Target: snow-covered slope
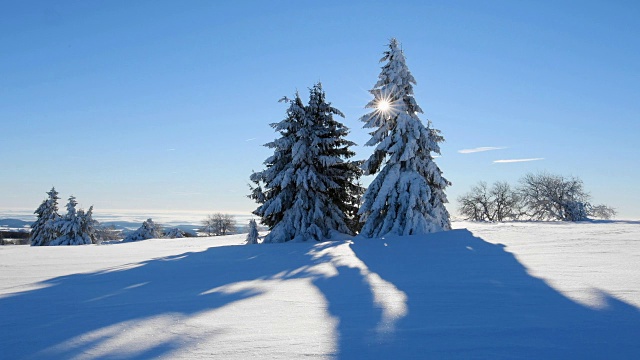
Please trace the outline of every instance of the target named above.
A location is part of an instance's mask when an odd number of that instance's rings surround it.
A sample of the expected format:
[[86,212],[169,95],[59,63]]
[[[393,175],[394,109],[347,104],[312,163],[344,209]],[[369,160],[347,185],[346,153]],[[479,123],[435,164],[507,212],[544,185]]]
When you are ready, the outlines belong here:
[[453,223],[457,230],[417,237],[308,243],[241,246],[244,236],[155,240],[99,246],[51,247],[3,246],[0,253],[0,358],[62,358],[85,359],[111,358],[224,359],[269,358],[295,359],[304,357],[349,359],[430,358],[523,358],[640,358],[640,223],[627,223],[543,224],[520,223],[498,224]]

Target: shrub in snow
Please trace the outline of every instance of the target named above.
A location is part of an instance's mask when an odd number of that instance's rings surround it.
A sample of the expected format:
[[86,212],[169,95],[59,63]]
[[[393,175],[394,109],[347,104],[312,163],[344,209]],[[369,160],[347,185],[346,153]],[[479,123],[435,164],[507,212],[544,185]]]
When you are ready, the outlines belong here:
[[563,206],[565,210],[565,216],[567,221],[583,221],[588,220],[587,204],[577,201],[567,201]]
[[252,218],[249,222],[249,231],[246,238],[246,244],[258,244],[259,234],[256,221]]
[[31,226],[30,242],[32,246],[45,246],[58,237],[58,231],[56,224],[60,217],[58,214],[58,193],[53,186],[52,188],[48,193],[48,199],[44,200],[40,206],[35,211],[37,218],[35,222]]
[[181,229],[177,228],[171,228],[165,232],[165,236],[163,237],[170,238],[181,238],[185,237],[185,234]]
[[122,231],[118,229],[113,225],[105,226],[107,225],[102,225],[96,222],[95,231],[95,239],[96,237],[95,243],[101,243],[105,241],[113,241],[117,240],[122,239],[121,235]]
[[123,242],[130,242],[142,240],[162,237],[162,230],[160,226],[153,222],[151,218],[150,218],[143,222],[140,228],[126,236],[123,240]]
[[286,118],[279,123],[270,125],[281,134],[280,138],[264,146],[274,149],[274,154],[265,161],[266,169],[252,174],[251,179],[256,185],[252,190],[251,198],[261,204],[253,213],[261,217],[262,223],[268,226],[271,231],[264,239],[264,243],[292,241],[321,240],[326,238],[330,231],[353,233],[349,219],[355,214],[359,187],[353,183],[361,174],[356,164],[347,160],[354,154],[348,148],[355,144],[343,138],[349,133],[346,127],[334,119],[333,115],[343,116],[341,112],[326,102],[324,92],[319,82],[310,91],[309,106],[304,106],[298,94],[294,99],[282,99],[290,104]]
[[373,155],[362,165],[365,175],[377,175],[364,194],[359,214],[363,223],[361,234],[367,237],[381,237],[387,235],[406,235],[421,234],[451,229],[449,215],[444,205],[447,201],[444,189],[450,185],[434,161],[432,153],[440,154],[439,142],[445,141],[439,131],[431,127],[430,121],[425,127],[417,116],[424,111],[417,104],[413,95],[413,86],[416,82],[405,63],[405,57],[396,39],[392,39],[381,61],[386,61],[379,76],[379,80],[370,92],[375,97],[365,107],[375,109],[361,118],[365,128],[373,128],[372,137],[365,145],[376,146]]
[[616,210],[608,206],[601,204],[597,205],[592,205],[588,206],[588,212],[589,216],[595,217],[603,219],[610,219],[614,216],[616,215]]

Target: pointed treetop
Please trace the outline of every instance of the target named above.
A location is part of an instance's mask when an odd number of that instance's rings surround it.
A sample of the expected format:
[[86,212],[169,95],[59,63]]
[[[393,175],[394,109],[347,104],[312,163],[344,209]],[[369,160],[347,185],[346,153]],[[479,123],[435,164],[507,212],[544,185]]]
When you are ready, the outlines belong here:
[[72,216],[75,215],[76,211],[75,208],[77,204],[76,198],[72,195],[71,195],[68,200],[69,200],[68,204],[66,206],[68,214],[68,216]]
[[50,191],[46,193],[48,194],[50,199],[59,199],[58,194],[58,193],[55,189],[55,187],[52,187]]

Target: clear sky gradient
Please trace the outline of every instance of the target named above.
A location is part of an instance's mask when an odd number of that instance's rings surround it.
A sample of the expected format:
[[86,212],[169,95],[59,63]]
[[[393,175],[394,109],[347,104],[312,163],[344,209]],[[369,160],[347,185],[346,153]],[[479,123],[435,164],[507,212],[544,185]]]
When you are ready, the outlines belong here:
[[[431,120],[446,138],[438,164],[453,184],[448,191],[451,212],[455,212],[456,198],[480,180],[516,182],[524,173],[542,170],[582,178],[595,203],[605,203],[618,209],[620,218],[640,218],[640,7],[637,1],[161,1],[26,1],[0,3],[0,209],[36,209],[53,184],[60,191],[62,208],[73,193],[83,207],[94,204],[96,213],[108,209],[250,213],[256,206],[247,196],[250,171],[262,169],[270,150],[260,146],[278,136],[268,125],[284,118],[286,106],[277,100],[298,90],[306,100],[308,87],[321,80],[330,102],[347,115],[343,121],[351,130],[350,139],[362,145],[370,138],[359,120],[381,68],[378,62],[391,36],[402,42],[409,68],[419,84],[415,87],[417,103],[424,109],[423,121]],[[368,158],[372,148],[357,147],[358,159]]]

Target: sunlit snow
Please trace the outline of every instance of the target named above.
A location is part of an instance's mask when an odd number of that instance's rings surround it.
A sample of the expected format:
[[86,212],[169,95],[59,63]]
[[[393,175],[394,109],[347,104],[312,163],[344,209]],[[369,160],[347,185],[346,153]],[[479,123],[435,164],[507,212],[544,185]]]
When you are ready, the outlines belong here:
[[594,223],[511,223],[495,224],[455,223],[453,231],[417,236],[376,239],[342,239],[338,241],[257,245],[242,245],[245,235],[206,238],[154,239],[122,244],[54,247],[0,246],[0,358],[73,359],[126,358],[206,359],[210,358],[237,359],[255,358],[290,359],[309,357],[325,359],[454,358],[510,359],[515,358],[638,358],[640,354],[640,222],[598,222]]

